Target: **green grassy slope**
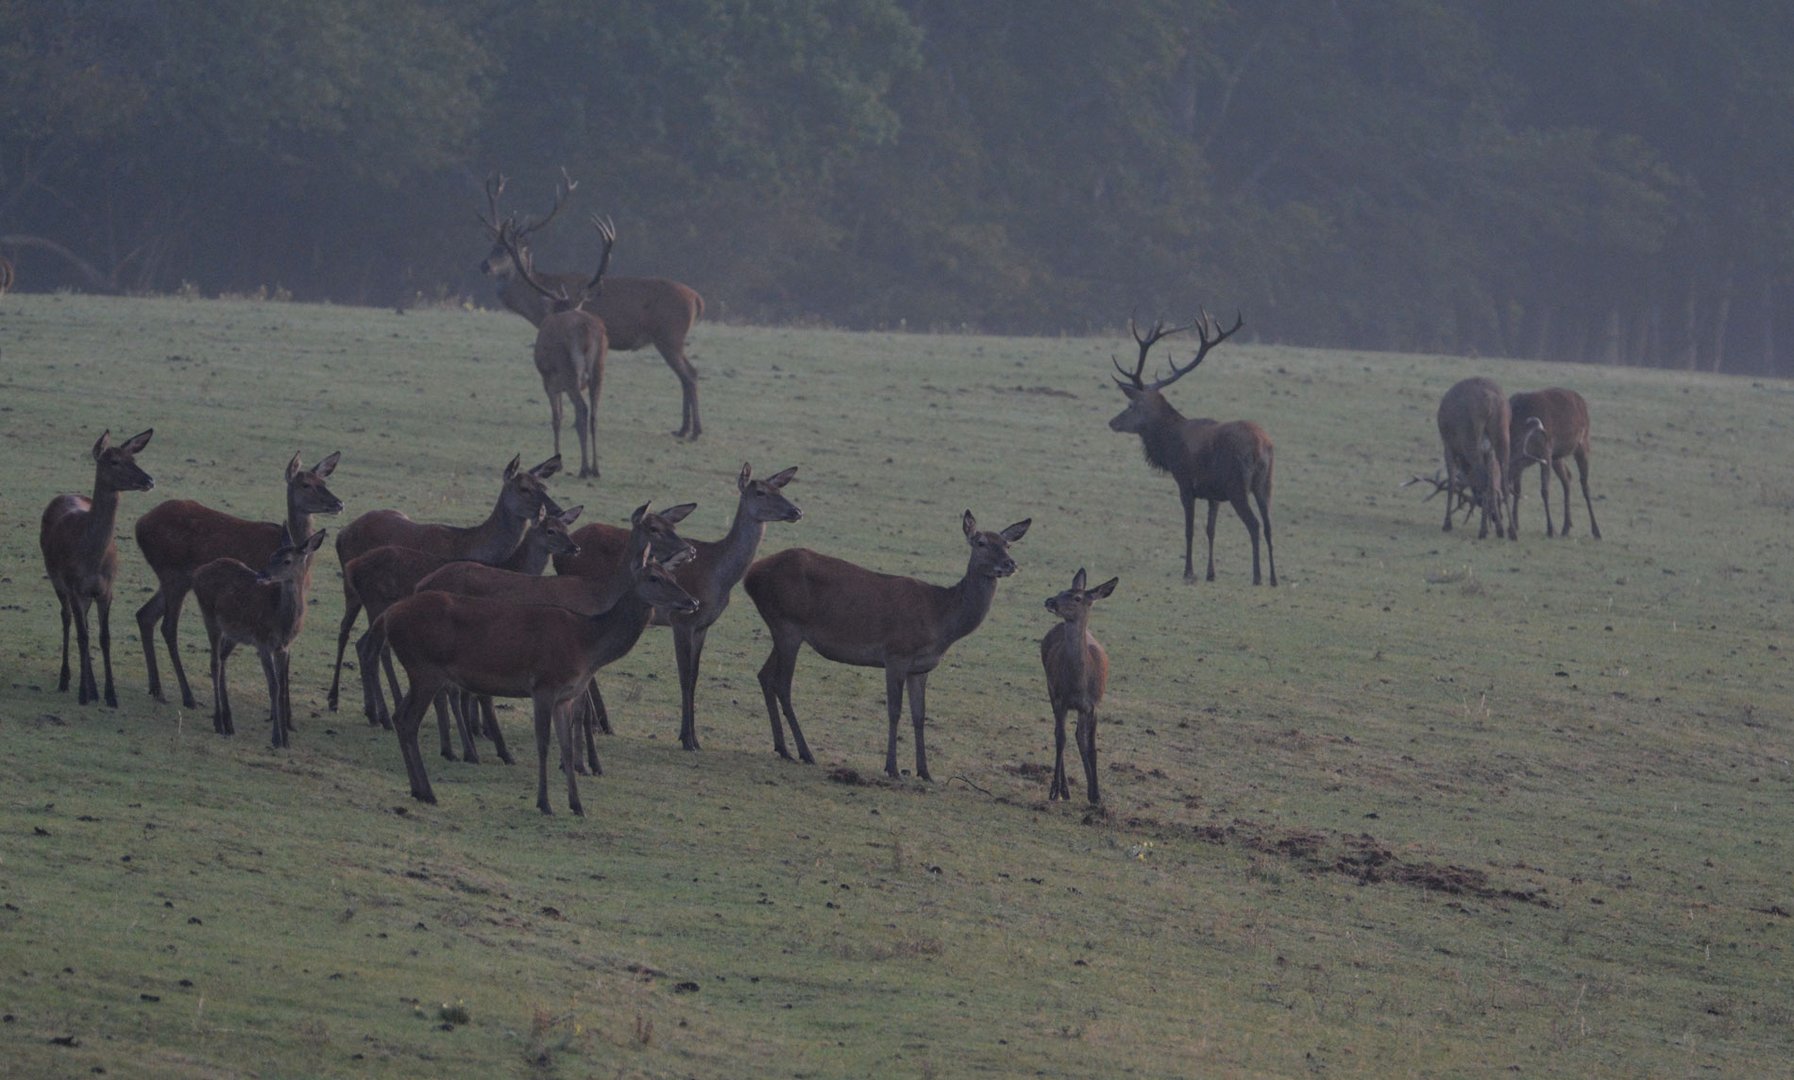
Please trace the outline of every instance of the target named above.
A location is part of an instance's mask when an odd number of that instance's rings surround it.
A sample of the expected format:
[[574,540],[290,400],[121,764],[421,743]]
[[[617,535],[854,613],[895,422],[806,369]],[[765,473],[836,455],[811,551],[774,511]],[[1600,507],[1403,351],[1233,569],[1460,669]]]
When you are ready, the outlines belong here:
[[[763,474],[795,463],[802,523],[770,526],[763,552],[797,544],[946,584],[964,569],[961,509],[988,527],[1034,518],[984,627],[956,646],[930,681],[932,785],[882,780],[883,677],[802,655],[794,695],[819,767],[774,759],[755,674],[767,651],[762,625],[741,593],[710,636],[698,698],[702,753],[680,752],[671,640],[657,629],[603,677],[619,734],[603,742],[607,775],[583,784],[587,818],[535,813],[533,765],[442,763],[425,735],[439,806],[409,800],[393,736],[322,707],[341,598],[333,552],[323,555],[295,660],[295,749],[272,752],[255,717],[266,704],[253,658],[235,660],[240,736],[211,734],[202,627],[190,601],[182,629],[200,712],[150,702],[132,613],[150,589],[129,525],[159,498],[195,497],[245,516],[276,517],[286,458],[345,452],[331,486],[355,513],[394,505],[421,519],[474,522],[490,507],[505,460],[546,458],[550,443],[526,325],[511,315],[12,295],[0,305],[0,1055],[18,1075],[1119,1076],[1350,1074],[1770,1075],[1794,1061],[1790,864],[1794,477],[1787,465],[1794,386],[1671,373],[1226,345],[1169,394],[1187,414],[1258,419],[1276,438],[1278,589],[1252,588],[1245,530],[1223,510],[1214,584],[1181,581],[1181,516],[1173,490],[1106,421],[1122,404],[1108,379],[1110,342],[849,334],[702,325],[694,342],[707,424],[701,443],[676,444],[677,383],[653,353],[612,355],[599,422],[602,482],[555,479],[556,499],[614,523],[642,500],[700,502],[684,531],[709,538],[726,530],[742,460]],[[1573,538],[1546,541],[1532,474],[1518,544],[1439,532],[1436,506],[1396,484],[1435,467],[1434,403],[1452,381],[1479,371],[1514,389],[1564,383],[1591,402],[1599,543],[1577,498]],[[124,496],[114,655],[122,708],[83,708],[55,690],[58,619],[36,546],[37,515],[53,493],[90,486],[92,439],[153,426],[153,494]],[[1052,622],[1040,605],[1080,567],[1122,583],[1092,620],[1114,663],[1100,735],[1107,814],[1045,802],[1052,730],[1035,646]],[[524,710],[502,712],[515,747],[531,744]]]

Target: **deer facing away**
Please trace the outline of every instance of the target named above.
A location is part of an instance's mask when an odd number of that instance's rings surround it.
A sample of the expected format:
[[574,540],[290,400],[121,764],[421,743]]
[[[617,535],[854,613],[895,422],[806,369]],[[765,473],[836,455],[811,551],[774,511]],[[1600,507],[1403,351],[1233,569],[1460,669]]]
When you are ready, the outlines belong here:
[[1093,589],[1086,589],[1086,571],[1080,567],[1069,588],[1045,600],[1046,610],[1063,620],[1043,637],[1039,646],[1055,722],[1055,767],[1048,800],[1071,799],[1064,763],[1067,712],[1077,712],[1075,739],[1085,774],[1088,800],[1092,805],[1101,802],[1097,775],[1096,708],[1105,693],[1109,665],[1106,651],[1087,629],[1093,602],[1111,596],[1119,578],[1112,578]]
[[888,721],[886,775],[898,778],[896,750],[903,696],[907,690],[915,744],[917,778],[929,780],[924,736],[926,679],[953,643],[975,631],[988,613],[1000,578],[1014,574],[1017,565],[1007,549],[1025,535],[1032,521],[1026,518],[999,531],[981,531],[969,509],[961,518],[970,553],[964,577],[952,586],[936,586],[907,577],[883,574],[806,549],[788,549],[759,560],[748,571],[743,585],[769,628],[773,649],[759,673],[777,755],[789,759],[780,718],[789,723],[802,762],[815,763],[790,703],[797,653],[806,642],[827,660],[859,666],[885,669]]
[[291,717],[290,682],[290,646],[302,629],[305,611],[305,588],[310,560],[321,545],[326,531],[320,529],[303,541],[281,544],[259,572],[236,558],[224,557],[209,561],[192,574],[191,585],[210,641],[210,670],[214,699],[214,729],[220,735],[235,734],[225,668],[236,644],[248,644],[256,649],[268,684],[272,746],[279,748],[290,745]]
[[59,602],[62,632],[62,658],[58,689],[66,693],[70,683],[69,626],[74,621],[79,652],[79,704],[101,700],[89,651],[88,606],[96,606],[105,679],[104,700],[108,706],[118,706],[110,655],[109,617],[118,558],[114,534],[120,492],[152,490],[155,481],[135,463],[135,456],[145,448],[153,435],[151,428],[115,446],[104,431],[91,448],[96,467],[92,497],[69,493],[55,496],[47,506],[40,521],[40,546],[46,571]]
[[1589,411],[1584,397],[1572,390],[1556,387],[1538,391],[1516,393],[1510,397],[1510,457],[1508,479],[1513,495],[1513,529],[1516,533],[1521,481],[1525,470],[1536,462],[1540,467],[1541,494],[1549,537],[1554,535],[1549,493],[1551,475],[1556,474],[1562,488],[1563,528],[1557,535],[1568,536],[1571,525],[1569,470],[1563,458],[1573,457],[1589,517],[1591,536],[1601,539],[1589,489]]
[[[1479,538],[1486,538],[1492,520],[1498,539],[1503,531],[1503,503],[1509,491],[1503,482],[1502,470],[1509,457],[1509,403],[1497,384],[1484,377],[1469,377],[1453,385],[1440,400],[1436,420],[1443,447],[1445,474],[1448,485],[1461,483],[1481,507]],[[1451,531],[1454,506],[1448,498],[1442,530]],[[1509,514],[1507,534],[1510,539],[1518,538]]]
[[[1150,348],[1163,338],[1192,328],[1156,325],[1144,336],[1130,319],[1130,330],[1139,347],[1138,360],[1131,372],[1114,363],[1123,378],[1115,378],[1129,405],[1109,422],[1111,430],[1139,435],[1147,463],[1156,470],[1170,473],[1176,482],[1185,517],[1185,581],[1195,581],[1192,556],[1196,500],[1208,502],[1206,533],[1208,542],[1207,581],[1215,580],[1213,547],[1219,503],[1227,501],[1245,525],[1252,541],[1254,585],[1261,583],[1259,548],[1261,518],[1270,585],[1277,585],[1270,507],[1274,465],[1273,443],[1263,428],[1250,421],[1218,422],[1207,418],[1186,418],[1165,399],[1163,390],[1196,368],[1213,348],[1241,328],[1243,318],[1224,331],[1203,312],[1194,327],[1199,335],[1199,349],[1189,363],[1180,367],[1173,363],[1169,374],[1148,384],[1142,378]],[[1247,497],[1257,502],[1258,516],[1254,516]]]

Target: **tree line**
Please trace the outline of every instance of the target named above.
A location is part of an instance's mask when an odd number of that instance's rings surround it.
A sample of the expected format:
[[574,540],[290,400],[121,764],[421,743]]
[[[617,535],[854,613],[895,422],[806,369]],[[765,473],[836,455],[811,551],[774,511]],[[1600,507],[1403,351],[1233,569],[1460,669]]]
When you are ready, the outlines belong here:
[[[561,166],[581,182],[574,198],[618,221],[616,274],[676,276],[704,293],[713,317],[1034,334],[1112,330],[1132,311],[1187,319],[1197,303],[1244,312],[1257,339],[1310,345],[1512,356],[1786,375],[1794,372],[1794,343],[1776,325],[1794,264],[1794,7],[1771,0],[1109,0],[606,0],[310,0],[226,6],[203,0],[0,0],[0,244],[26,289],[237,292],[276,289],[303,299],[385,304],[491,294],[473,270],[487,243],[474,218],[486,174],[503,169],[520,208],[548,204]],[[559,225],[540,247],[544,264],[585,266],[590,237]]]

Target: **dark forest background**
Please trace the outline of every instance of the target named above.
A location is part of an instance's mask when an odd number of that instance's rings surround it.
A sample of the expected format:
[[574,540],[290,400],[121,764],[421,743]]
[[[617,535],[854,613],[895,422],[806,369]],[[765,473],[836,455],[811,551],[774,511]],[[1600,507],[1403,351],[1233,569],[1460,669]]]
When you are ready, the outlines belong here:
[[486,173],[503,168],[516,208],[544,210],[562,165],[582,183],[538,246],[542,266],[585,268],[594,252],[587,211],[612,214],[620,232],[613,273],[677,276],[705,294],[712,318],[1031,333],[1112,330],[1137,309],[1146,318],[1242,309],[1259,340],[1794,375],[1794,330],[1777,325],[1794,271],[1794,5],[1777,0],[706,0],[292,0],[0,0],[0,250],[18,265],[21,289],[249,292],[378,305],[492,295],[473,269],[488,243],[475,218]]

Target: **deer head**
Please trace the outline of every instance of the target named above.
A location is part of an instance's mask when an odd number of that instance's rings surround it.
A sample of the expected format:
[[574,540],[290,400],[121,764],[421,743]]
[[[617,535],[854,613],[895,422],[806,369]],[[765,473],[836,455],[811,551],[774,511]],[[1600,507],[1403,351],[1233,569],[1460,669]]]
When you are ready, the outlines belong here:
[[154,480],[134,462],[134,456],[146,447],[153,435],[153,429],[148,429],[116,446],[111,443],[108,429],[97,439],[92,449],[100,483],[116,491],[148,491],[154,488]]
[[[499,200],[508,179],[499,173],[490,174],[485,183],[489,215],[475,214],[493,238],[493,247],[479,265],[482,274],[502,278],[530,267],[528,237],[546,226],[558,214],[572,190],[578,186],[563,167],[553,203],[548,213],[539,219],[519,221],[514,215],[503,217],[499,211]],[[510,244],[505,243],[504,229],[510,225]]]
[[[1168,407],[1161,391],[1199,366],[1212,348],[1237,332],[1243,324],[1243,316],[1237,315],[1235,325],[1223,330],[1204,309],[1194,324],[1178,327],[1168,327],[1162,322],[1155,322],[1150,330],[1142,334],[1135,319],[1130,318],[1129,329],[1138,346],[1138,359],[1132,371],[1122,367],[1118,359],[1111,357],[1119,377],[1113,377],[1130,404],[1109,422],[1111,429],[1118,432],[1139,433],[1148,429]],[[1143,376],[1150,349],[1162,339],[1193,328],[1199,333],[1199,349],[1191,360],[1181,367],[1173,363],[1168,374],[1147,384]]]
[[1085,618],[1094,602],[1109,597],[1118,583],[1118,578],[1112,578],[1093,589],[1086,589],[1086,571],[1081,567],[1074,577],[1071,587],[1045,600],[1045,609],[1067,622],[1079,622]]
[[1017,564],[1008,554],[1008,546],[1023,538],[1031,524],[1031,519],[1025,519],[996,532],[978,530],[973,513],[968,509],[963,514],[962,525],[967,541],[972,550],[972,565],[967,575],[1000,578],[1010,576],[1017,571]]
[[764,479],[752,479],[749,464],[744,462],[738,478],[738,488],[753,520],[760,522],[794,522],[801,519],[803,511],[782,494],[782,490],[794,477],[797,467],[791,467]]
[[341,458],[341,451],[331,453],[308,470],[302,467],[300,456],[296,451],[286,468],[285,476],[291,496],[303,513],[334,514],[343,510],[343,502],[327,488],[325,481],[333,472]]
[[311,558],[321,545],[327,530],[320,529],[303,541],[294,543],[290,538],[274,552],[266,566],[257,573],[255,580],[258,585],[279,583],[301,578]]

